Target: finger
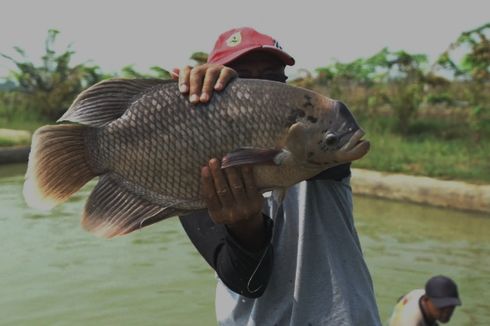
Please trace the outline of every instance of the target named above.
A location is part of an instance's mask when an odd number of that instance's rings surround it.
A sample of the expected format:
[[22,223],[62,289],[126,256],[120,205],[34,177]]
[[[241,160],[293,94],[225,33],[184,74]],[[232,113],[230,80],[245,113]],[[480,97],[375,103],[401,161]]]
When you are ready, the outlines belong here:
[[186,66],[181,70],[179,72],[179,88],[180,92],[184,94],[188,92],[189,90],[189,83],[190,73],[192,68],[190,66]]
[[231,68],[225,67],[220,71],[220,74],[214,86],[214,89],[218,91],[223,90],[230,81],[238,76],[237,72]]
[[220,74],[220,72],[222,68],[222,66],[216,66],[218,67],[213,67],[206,70],[200,98],[200,102],[204,103],[210,101],[208,100],[212,97],[213,89],[214,91],[214,86]]
[[229,188],[228,183],[217,159],[213,159],[209,161],[209,165],[213,179],[215,189],[222,206],[227,208],[233,204],[233,197]]
[[240,175],[239,169],[235,168],[226,168],[225,171],[232,194],[236,202],[243,204],[246,202],[247,197],[246,195],[244,183],[243,184],[241,173]]
[[252,198],[260,194],[257,188],[254,175],[252,166],[243,166],[242,169],[243,182],[244,182],[246,192],[249,198]]
[[179,79],[180,69],[178,68],[174,68],[170,73],[172,79],[177,81]]
[[201,169],[201,195],[206,202],[207,207],[210,212],[220,211],[221,205],[215,189],[213,180],[208,166],[206,166]]
[[206,70],[206,68],[202,66],[198,66],[198,67],[193,68],[190,73],[189,80],[189,91],[190,99],[191,103],[195,104],[199,103],[199,100],[201,93],[203,82]]

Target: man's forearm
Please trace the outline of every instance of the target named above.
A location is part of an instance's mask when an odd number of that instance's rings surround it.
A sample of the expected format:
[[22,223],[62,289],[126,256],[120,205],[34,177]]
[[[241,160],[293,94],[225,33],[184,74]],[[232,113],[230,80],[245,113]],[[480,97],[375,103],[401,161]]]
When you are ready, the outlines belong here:
[[187,234],[199,252],[216,272],[225,285],[233,291],[247,297],[258,297],[264,292],[268,282],[272,268],[273,254],[273,250],[271,242],[273,222],[268,216],[261,215],[264,237],[264,245],[262,249],[257,251],[252,251],[245,248],[231,233],[229,229],[223,225],[215,224],[206,212],[198,212],[179,218]]
[[266,228],[263,215],[261,213],[255,217],[233,224],[225,225],[230,233],[241,246],[249,251],[256,252],[263,249],[267,245],[266,240]]

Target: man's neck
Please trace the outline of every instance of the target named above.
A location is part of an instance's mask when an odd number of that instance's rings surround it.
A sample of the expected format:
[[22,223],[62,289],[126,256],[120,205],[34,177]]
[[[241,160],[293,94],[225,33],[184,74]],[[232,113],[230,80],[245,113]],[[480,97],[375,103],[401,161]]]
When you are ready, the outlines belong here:
[[427,309],[423,300],[422,301],[423,297],[422,296],[419,300],[419,308],[420,308],[425,324],[431,326],[437,326],[436,319],[431,316],[430,315],[427,311]]

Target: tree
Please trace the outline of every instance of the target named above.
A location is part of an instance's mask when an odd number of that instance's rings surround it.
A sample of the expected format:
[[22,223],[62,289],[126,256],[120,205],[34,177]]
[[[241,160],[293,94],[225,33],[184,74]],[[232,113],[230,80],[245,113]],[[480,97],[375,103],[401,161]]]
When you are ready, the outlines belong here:
[[[487,36],[490,32],[490,22],[472,30],[463,32],[439,57],[434,68],[440,67],[444,68],[452,72],[455,77],[466,79],[470,79],[470,78],[479,83],[490,82],[490,41]],[[466,51],[461,62],[456,64],[452,58],[453,51],[461,48],[466,49]]]
[[381,82],[379,92],[381,99],[393,109],[396,120],[396,129],[404,135],[408,132],[410,124],[418,109],[424,97],[424,87],[426,80],[426,75],[424,72],[424,66],[427,62],[427,55],[419,54],[411,54],[403,50],[392,52],[384,49],[373,58],[372,65],[377,66],[378,76]]
[[196,61],[197,65],[201,65],[207,62],[208,58],[208,54],[205,52],[195,52],[191,55],[190,59]]
[[17,91],[23,93],[30,106],[38,111],[43,116],[51,120],[57,120],[70,105],[76,96],[84,89],[109,76],[101,74],[99,66],[85,64],[71,65],[70,62],[75,52],[68,47],[66,50],[59,54],[54,50],[54,44],[59,31],[50,28],[45,43],[45,54],[41,57],[42,61],[41,65],[36,65],[29,60],[24,50],[18,47],[13,48],[21,58],[19,60],[5,54],[0,53],[0,55],[14,63],[17,67],[17,71],[12,71],[8,79],[18,84]]
[[[490,130],[490,42],[489,38],[490,32],[490,22],[473,29],[464,32],[441,54],[433,68],[433,69],[442,68],[451,71],[454,77],[464,84],[465,96],[470,105],[470,111],[468,115],[468,122],[474,138],[477,142],[480,140],[483,132]],[[466,51],[460,63],[454,62],[452,55],[456,49],[462,49]]]

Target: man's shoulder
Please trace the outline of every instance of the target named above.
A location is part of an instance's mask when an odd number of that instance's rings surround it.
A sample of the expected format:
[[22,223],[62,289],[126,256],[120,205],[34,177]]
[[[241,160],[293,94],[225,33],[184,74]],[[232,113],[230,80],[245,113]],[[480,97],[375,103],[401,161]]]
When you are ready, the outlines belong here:
[[390,319],[388,324],[389,326],[412,325],[419,325],[423,320],[423,318],[418,304],[420,297],[426,292],[422,289],[415,289],[402,296],[395,306],[393,313]]
[[421,298],[420,297],[425,294],[425,290],[423,289],[414,289],[406,294],[405,297],[410,297],[408,298],[413,299],[417,300]]
[[419,312],[419,301],[421,297],[426,293],[423,289],[416,289],[409,292],[401,298],[397,304],[397,306],[400,306],[404,311],[418,316]]

